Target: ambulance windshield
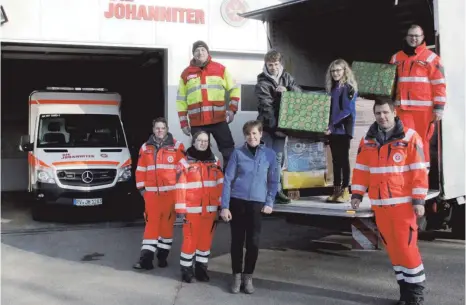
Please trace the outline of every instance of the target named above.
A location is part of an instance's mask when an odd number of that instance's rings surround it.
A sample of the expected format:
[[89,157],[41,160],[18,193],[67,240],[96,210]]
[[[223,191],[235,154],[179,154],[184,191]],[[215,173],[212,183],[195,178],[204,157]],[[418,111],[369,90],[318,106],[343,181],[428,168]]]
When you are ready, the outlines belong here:
[[38,131],[37,146],[42,148],[63,147],[126,147],[126,142],[124,136],[121,122],[118,115],[98,114],[42,114],[40,118]]

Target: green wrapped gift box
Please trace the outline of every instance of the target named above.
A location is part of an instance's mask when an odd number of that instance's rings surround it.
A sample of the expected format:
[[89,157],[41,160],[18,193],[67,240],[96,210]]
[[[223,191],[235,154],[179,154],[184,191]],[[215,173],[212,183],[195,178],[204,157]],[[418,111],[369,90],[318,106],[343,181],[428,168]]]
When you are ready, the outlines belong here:
[[279,128],[300,131],[322,133],[326,131],[328,126],[331,102],[330,100],[330,96],[326,94],[310,92],[283,92],[281,101],[278,126]]
[[359,95],[368,97],[379,96],[384,96],[391,97],[394,89],[396,72],[396,65],[364,62],[354,61],[352,64],[352,69],[358,84]]

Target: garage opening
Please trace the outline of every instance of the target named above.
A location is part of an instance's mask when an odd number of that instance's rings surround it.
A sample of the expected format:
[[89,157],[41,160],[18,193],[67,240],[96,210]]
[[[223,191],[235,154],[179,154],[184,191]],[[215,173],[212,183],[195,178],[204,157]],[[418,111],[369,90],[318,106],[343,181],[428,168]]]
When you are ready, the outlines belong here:
[[44,90],[48,87],[70,87],[105,88],[110,92],[118,92],[122,97],[121,115],[129,145],[132,151],[133,162],[136,162],[138,149],[151,133],[151,120],[158,116],[165,116],[166,50],[143,48],[37,44],[2,43],[1,116],[1,142],[2,191],[20,191],[27,190],[27,154],[18,150],[20,136],[28,134],[28,97],[34,90]]

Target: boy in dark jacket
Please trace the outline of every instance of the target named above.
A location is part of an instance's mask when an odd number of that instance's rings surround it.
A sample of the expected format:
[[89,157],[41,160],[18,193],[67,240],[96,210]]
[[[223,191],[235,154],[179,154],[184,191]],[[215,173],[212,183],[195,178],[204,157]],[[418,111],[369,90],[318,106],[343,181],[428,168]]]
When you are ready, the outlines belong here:
[[[263,123],[263,140],[266,146],[276,151],[278,164],[282,165],[284,147],[286,135],[281,131],[277,131],[279,113],[282,93],[288,91],[301,92],[301,88],[297,84],[294,79],[289,73],[285,72],[281,62],[282,56],[277,50],[271,50],[265,55],[263,72],[257,76],[257,83],[255,87],[255,93],[258,99],[258,110],[259,114],[257,119]],[[276,203],[290,203],[289,198],[285,195],[280,187],[279,191],[276,198]]]

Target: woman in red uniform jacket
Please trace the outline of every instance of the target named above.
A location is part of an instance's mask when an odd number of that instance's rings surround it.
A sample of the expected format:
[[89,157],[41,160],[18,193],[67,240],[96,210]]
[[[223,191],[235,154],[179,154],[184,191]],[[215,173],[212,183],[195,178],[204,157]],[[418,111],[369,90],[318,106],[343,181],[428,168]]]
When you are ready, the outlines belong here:
[[217,215],[223,184],[223,173],[218,158],[211,152],[210,145],[209,136],[205,131],[200,131],[194,135],[192,145],[187,151],[188,168],[181,171],[180,183],[184,185],[186,202],[186,206],[179,205],[175,207],[177,213],[185,215],[183,227],[183,240],[180,261],[183,282],[192,283],[196,279],[200,281],[209,281],[209,277],[207,273],[207,266]]

